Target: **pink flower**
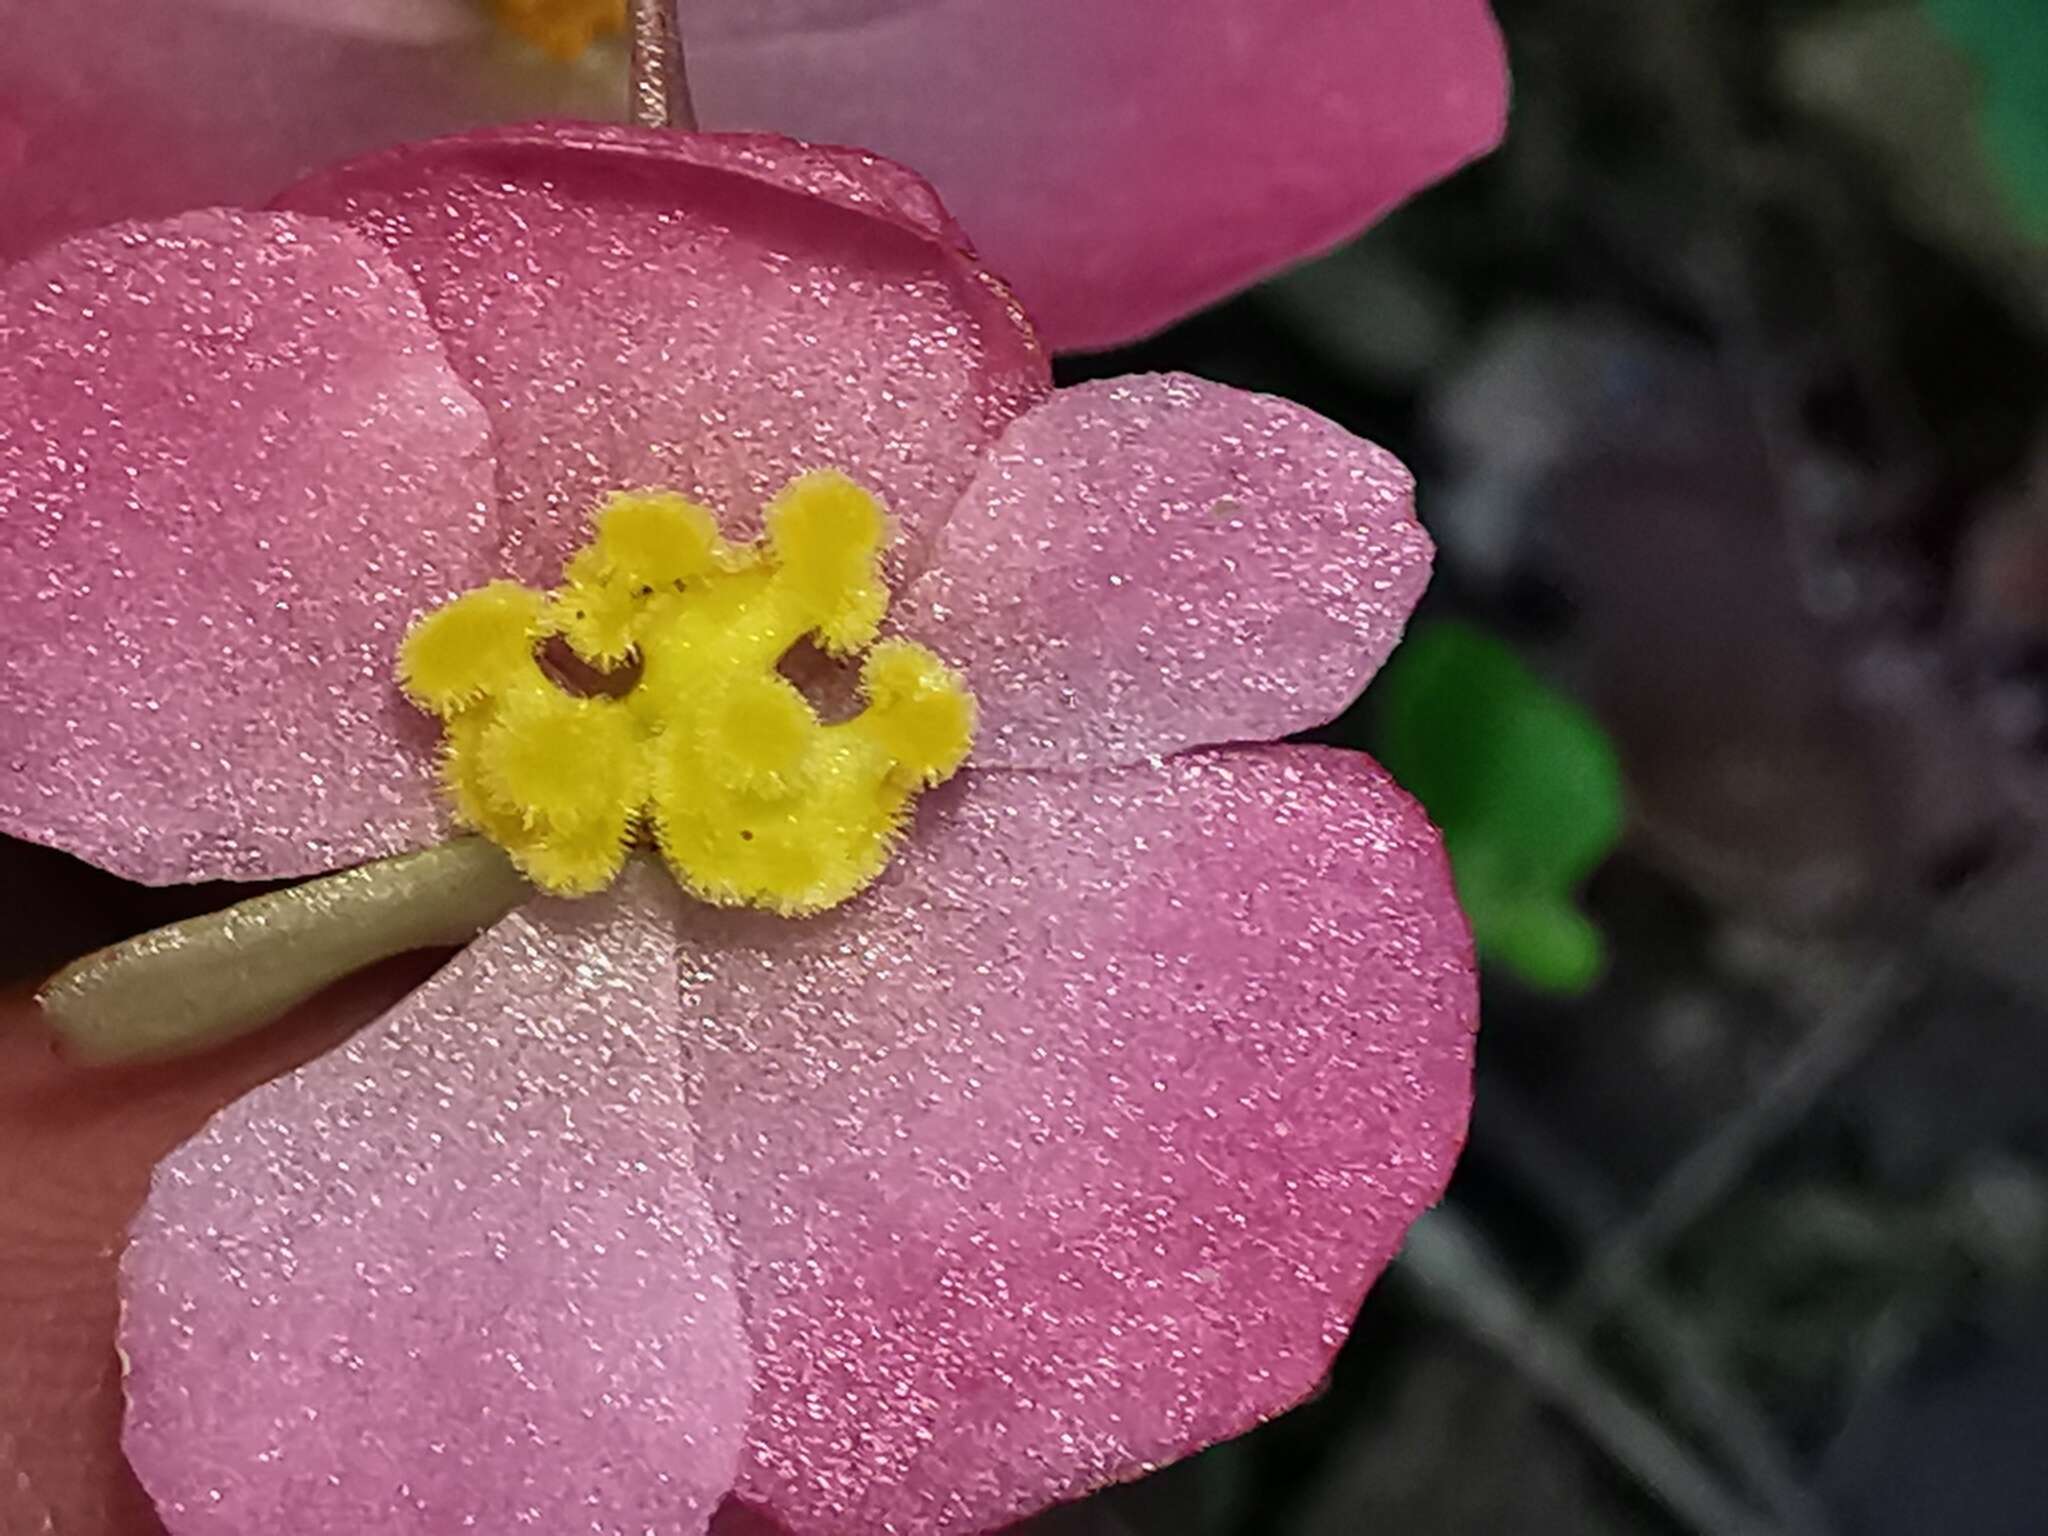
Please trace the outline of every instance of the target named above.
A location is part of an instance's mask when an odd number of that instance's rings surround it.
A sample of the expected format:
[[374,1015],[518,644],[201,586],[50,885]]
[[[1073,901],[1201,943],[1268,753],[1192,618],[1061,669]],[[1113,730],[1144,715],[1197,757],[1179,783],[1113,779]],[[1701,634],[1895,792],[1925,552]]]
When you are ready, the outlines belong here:
[[315,176],[260,212],[210,211],[83,234],[0,273],[0,695],[15,726],[0,760],[0,828],[149,881],[301,876],[441,839],[432,729],[393,686],[392,653],[418,615],[491,576],[550,577],[605,491],[658,482],[742,520],[800,471],[839,469],[895,512],[899,627],[963,668],[982,710],[969,767],[927,797],[880,882],[849,904],[801,921],[693,905],[646,863],[594,898],[532,900],[350,1044],[239,1101],[161,1166],[124,1265],[129,1455],[174,1533],[699,1530],[728,1496],[796,1532],[978,1531],[1239,1432],[1314,1388],[1368,1285],[1447,1178],[1465,1127],[1476,1000],[1469,943],[1436,835],[1414,803],[1362,755],[1259,743],[1334,715],[1392,649],[1430,557],[1397,462],[1295,406],[1182,377],[1143,377],[1052,392],[1037,339],[920,181],[883,160],[776,139],[523,127],[403,148]]
[[1123,0],[679,0],[696,104],[707,127],[772,129],[819,141],[858,143],[911,165],[932,180],[1058,350],[1106,347],[1136,338],[1306,256],[1339,244],[1426,186],[1496,146],[1505,126],[1507,83],[1502,45],[1487,0],[1177,0],[1167,10]]
[[[873,147],[929,175],[1026,302],[1055,348],[1099,347],[1134,338],[1349,235],[1499,141],[1507,98],[1503,50],[1486,0],[1176,0],[1168,27],[1147,6],[1092,0],[680,0],[690,80],[704,127],[769,130]],[[109,220],[260,196],[320,163],[417,136],[538,114],[613,117],[623,99],[617,50],[570,63],[547,59],[488,25],[486,0],[0,0],[9,47],[0,56],[0,254],[19,255],[60,234]],[[529,12],[602,15],[607,0],[521,0]]]

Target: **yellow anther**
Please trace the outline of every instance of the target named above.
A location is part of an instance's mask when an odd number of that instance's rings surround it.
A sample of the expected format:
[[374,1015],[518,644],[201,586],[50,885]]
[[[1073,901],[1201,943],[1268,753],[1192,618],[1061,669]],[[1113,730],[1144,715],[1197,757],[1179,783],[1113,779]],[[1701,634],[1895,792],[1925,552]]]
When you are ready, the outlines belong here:
[[622,580],[591,576],[579,579],[572,560],[568,582],[550,597],[545,621],[549,631],[562,635],[577,654],[598,667],[611,668],[621,663],[633,652],[643,608],[632,585]]
[[532,838],[525,845],[507,848],[518,868],[536,885],[555,894],[573,896],[593,894],[608,887],[622,869],[632,845],[634,822],[630,815],[622,815],[614,819]]
[[804,766],[802,786],[789,794],[755,793],[724,784],[722,767],[685,734],[665,742],[653,779],[654,824],[661,850],[684,887],[717,904],[758,906],[793,916],[815,912],[842,903],[870,884],[886,864],[916,788],[875,745],[843,732],[821,731]]
[[597,537],[591,548],[602,574],[650,589],[694,581],[716,570],[724,547],[712,514],[673,492],[634,492],[615,496],[598,512]]
[[502,28],[565,63],[577,59],[600,36],[621,31],[625,26],[627,0],[489,0],[490,10]]
[[820,647],[833,654],[847,654],[873,642],[889,600],[879,569],[879,554],[888,531],[886,518],[876,500],[846,476],[827,471],[805,475],[790,486],[770,505],[765,520],[771,552],[783,576],[785,597],[807,629],[817,634]]
[[571,833],[596,825],[618,825],[623,842],[625,817],[646,796],[642,738],[633,718],[616,700],[578,697],[557,693],[521,695],[504,701],[479,741],[481,784],[494,805],[517,815],[527,831]]
[[[888,606],[879,559],[889,523],[876,499],[842,475],[821,472],[796,481],[767,509],[765,541],[737,547],[723,542],[709,513],[670,492],[625,492],[599,508],[595,541],[568,561],[563,586],[547,595],[499,582],[454,602],[419,625],[400,653],[406,691],[447,722],[444,781],[461,819],[501,844],[536,884],[567,895],[599,889],[617,873],[637,832],[648,828],[681,884],[705,900],[801,914],[831,906],[861,891],[884,867],[916,793],[956,771],[971,742],[974,707],[960,679],[924,647],[895,640],[874,647],[860,673],[865,709],[829,727],[777,665],[804,636],[842,655],[871,643]],[[559,634],[585,663],[607,668],[637,657],[638,683],[621,699],[576,697],[556,686],[535,660],[536,643]]]
[[889,758],[921,784],[934,785],[951,776],[964,761],[971,744],[975,721],[974,702],[957,675],[924,646],[894,639],[874,646],[862,666],[861,686],[869,707],[845,728],[865,734],[880,745]]
[[487,702],[453,716],[446,720],[442,762],[442,781],[461,823],[478,831],[509,850],[530,840],[522,818],[515,810],[495,802],[484,780],[483,736],[495,718],[495,708]]
[[732,678],[703,701],[701,720],[701,758],[726,787],[770,796],[788,794],[799,786],[821,728],[812,707],[789,680],[773,674],[752,673]]
[[532,650],[543,632],[542,617],[547,602],[541,595],[510,581],[495,581],[445,604],[414,627],[399,650],[398,675],[401,688],[420,706],[444,718],[489,696],[504,695],[521,683],[540,681]]

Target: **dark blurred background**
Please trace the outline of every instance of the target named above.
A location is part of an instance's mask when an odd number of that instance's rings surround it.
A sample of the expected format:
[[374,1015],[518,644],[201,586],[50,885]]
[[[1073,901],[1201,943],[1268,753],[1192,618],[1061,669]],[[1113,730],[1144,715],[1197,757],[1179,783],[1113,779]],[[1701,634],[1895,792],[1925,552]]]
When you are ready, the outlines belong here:
[[1380,751],[1444,822],[1487,960],[1477,1116],[1458,1184],[1371,1298],[1328,1392],[1288,1418],[1047,1526],[1224,1536],[1246,1533],[1849,1532],[1883,1536],[2048,1532],[2048,664],[2048,4],[2040,0],[1497,0],[1518,87],[1508,146],[1343,251],[1136,349],[1069,368],[1069,377],[1169,366],[1291,396],[1392,447],[1415,467],[1441,558],[1434,590],[1396,663],[1327,738]]
[[[1125,353],[1063,364],[1066,378],[1173,367],[1292,397],[1395,449],[1416,469],[1441,558],[1433,592],[1395,663],[1326,738],[1380,752],[1444,823],[1487,964],[1477,1116],[1457,1186],[1372,1296],[1326,1393],[1243,1440],[1037,1523],[1043,1533],[1200,1536],[1620,1532],[2027,1536],[2048,1532],[2048,541],[2048,0],[1496,0],[1518,81],[1509,145],[1346,249]],[[32,975],[86,946],[213,903],[213,892],[145,893],[20,846],[7,851],[48,922],[47,950],[10,955],[10,973]]]

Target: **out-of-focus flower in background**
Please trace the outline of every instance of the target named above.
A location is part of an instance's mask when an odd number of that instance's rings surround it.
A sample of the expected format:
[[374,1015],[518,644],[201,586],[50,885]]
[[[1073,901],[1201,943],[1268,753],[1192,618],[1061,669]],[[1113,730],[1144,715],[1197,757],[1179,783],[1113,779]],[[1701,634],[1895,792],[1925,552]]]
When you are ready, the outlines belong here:
[[311,168],[355,153],[460,127],[535,116],[613,119],[624,109],[624,50],[610,41],[566,62],[537,46],[531,17],[515,27],[475,0],[67,0],[0,0],[0,255],[0,261],[19,257],[68,233],[119,218],[156,216],[200,205],[260,201]]
[[[877,149],[928,175],[1035,313],[1055,349],[1107,346],[1147,333],[1300,257],[1334,244],[1500,140],[1506,105],[1505,55],[1486,0],[1182,0],[1165,27],[1149,8],[1095,1],[680,0],[680,20],[691,87],[704,128],[774,131]],[[209,203],[260,199],[314,166],[409,138],[533,115],[615,119],[625,103],[621,0],[0,0],[0,258],[14,257],[82,226]]]
[[858,143],[904,162],[931,178],[993,265],[1013,283],[1056,350],[1109,346],[1145,334],[1294,260],[1333,245],[1499,141],[1506,111],[1506,57],[1486,0],[1181,0],[1169,9],[1100,0],[970,0],[679,0],[693,90],[705,127],[775,129],[815,140]]

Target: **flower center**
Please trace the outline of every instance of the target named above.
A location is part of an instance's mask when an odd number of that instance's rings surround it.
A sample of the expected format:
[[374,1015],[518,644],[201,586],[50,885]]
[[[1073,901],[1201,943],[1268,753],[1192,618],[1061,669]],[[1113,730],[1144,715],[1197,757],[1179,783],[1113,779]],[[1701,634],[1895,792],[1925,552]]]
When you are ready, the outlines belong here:
[[[595,539],[566,562],[563,584],[549,594],[501,580],[456,598],[420,621],[399,650],[399,682],[410,698],[445,722],[444,783],[460,819],[498,843],[535,884],[559,894],[584,894],[607,886],[645,830],[685,888],[707,901],[802,915],[854,896],[881,873],[918,790],[948,778],[965,758],[973,732],[974,704],[960,679],[924,646],[876,637],[889,600],[878,563],[888,524],[878,501],[845,476],[825,471],[797,479],[767,508],[765,539],[741,546],[722,539],[710,512],[667,490],[618,493],[597,510]],[[829,725],[777,664],[806,637],[832,657],[860,656],[861,710]],[[590,674],[574,679],[542,653],[558,641]]]
[[486,0],[492,16],[502,28],[556,58],[569,62],[578,58],[598,37],[623,30],[626,22],[626,0]]

